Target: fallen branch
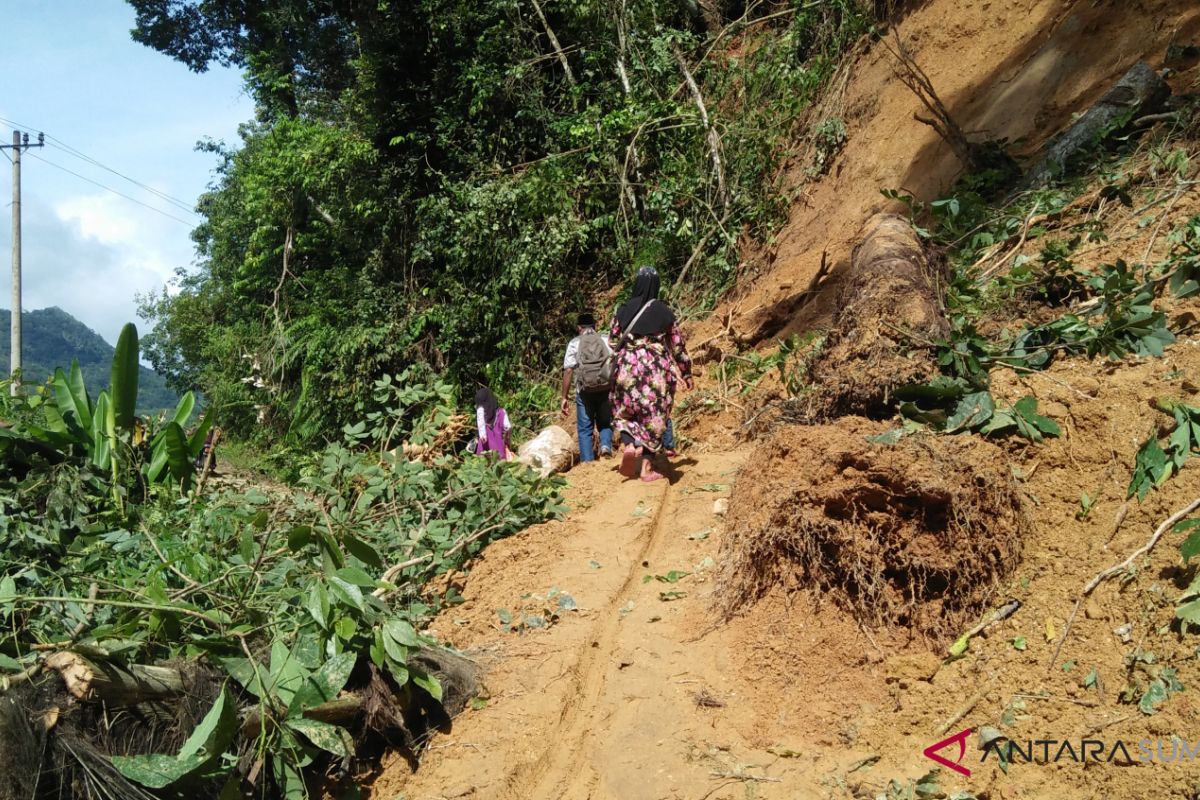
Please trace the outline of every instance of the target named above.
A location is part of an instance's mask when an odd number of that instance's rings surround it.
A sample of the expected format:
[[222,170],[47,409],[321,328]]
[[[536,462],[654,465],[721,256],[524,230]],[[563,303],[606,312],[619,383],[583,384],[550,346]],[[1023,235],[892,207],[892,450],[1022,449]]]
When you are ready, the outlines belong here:
[[1035,202],[1021,229],[1019,237],[1014,247],[1002,258],[997,262],[982,270],[976,280],[977,285],[982,285],[1001,270],[1013,257],[1020,253],[1027,239],[1029,231],[1041,203]]
[[724,169],[720,154],[720,138],[715,128],[711,123],[703,97],[678,45],[672,44],[672,51],[695,103],[703,126],[706,132],[715,178],[717,182],[717,192],[718,200],[723,208],[727,207],[728,201]]
[[977,162],[976,150],[967,139],[965,133],[952,117],[936,92],[929,77],[918,64],[896,31],[894,35],[894,44],[885,38],[880,40],[896,61],[893,71],[897,78],[913,92],[932,117],[923,117],[914,113],[914,119],[933,128],[950,147],[962,164],[971,170],[983,166]]
[[1200,507],[1200,498],[1197,498],[1183,508],[1173,514],[1160,524],[1146,543],[1134,551],[1123,561],[1099,572],[1084,587],[1077,600],[1052,657],[1047,665],[1047,670],[1051,669],[1057,660],[1083,602],[1103,581],[1125,572],[1140,558],[1148,554],[1166,532],[1172,529],[1174,525]]
[[1133,718],[1134,715],[1124,715],[1114,719],[1094,725],[1089,729],[1087,734],[1088,736],[1093,735],[1107,728]]
[[733,772],[711,772],[710,777],[740,781],[772,782],[781,783],[783,779],[765,776],[759,776],[747,773]]
[[1119,531],[1127,515],[1129,508],[1128,502],[1124,502],[1118,510],[1114,518],[1113,524],[1105,543],[1106,545],[1112,542],[1116,535]]
[[993,675],[987,682],[983,688],[969,699],[965,704],[940,726],[936,729],[935,734],[939,736],[945,734],[953,726],[974,709],[977,704],[983,700],[986,695],[992,688],[998,676]]

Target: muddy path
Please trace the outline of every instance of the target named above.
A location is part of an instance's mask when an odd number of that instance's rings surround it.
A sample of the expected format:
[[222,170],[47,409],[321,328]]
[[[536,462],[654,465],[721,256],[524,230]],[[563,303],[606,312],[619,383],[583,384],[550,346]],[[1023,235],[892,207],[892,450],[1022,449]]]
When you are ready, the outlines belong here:
[[[772,649],[783,643],[769,626],[717,627],[710,606],[715,560],[723,522],[713,503],[727,497],[737,470],[751,454],[738,452],[684,458],[667,484],[622,480],[609,462],[573,469],[567,499],[574,508],[565,521],[542,525],[490,547],[462,587],[466,602],[439,617],[434,631],[486,665],[487,705],[459,716],[449,734],[435,738],[416,773],[401,759],[386,763],[369,797],[414,800],[461,797],[513,800],[740,797],[745,786],[757,786],[757,797],[793,797],[802,785],[816,790],[819,777],[853,755],[822,756],[819,770],[812,760],[794,758],[802,744],[779,739],[782,730],[795,730],[802,713],[817,720],[836,705],[828,695],[797,702],[778,693],[796,679],[770,667]],[[817,673],[804,676],[821,684],[825,657],[844,658],[845,632],[838,630],[834,647],[825,626],[816,625],[785,647],[812,654]],[[541,599],[553,590],[567,593],[578,607],[542,629],[504,631],[501,610],[517,624],[558,604]],[[870,643],[857,631],[850,631],[851,646],[861,657]],[[866,688],[852,679],[837,694]]]

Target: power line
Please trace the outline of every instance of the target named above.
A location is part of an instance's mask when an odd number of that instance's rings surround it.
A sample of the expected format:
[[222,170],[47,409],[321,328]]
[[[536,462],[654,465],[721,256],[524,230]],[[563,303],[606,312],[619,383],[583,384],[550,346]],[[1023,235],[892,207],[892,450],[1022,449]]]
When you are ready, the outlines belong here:
[[[191,204],[135,179],[105,164],[75,148],[58,138],[47,134],[45,138],[49,141],[58,149],[115,175],[173,205],[179,209],[195,216],[194,208]],[[18,128],[28,128],[39,130],[34,126],[24,125],[0,116],[0,121]]]
[[119,177],[190,214],[195,214],[192,205],[130,177],[72,148],[54,137],[47,135],[46,139],[57,149],[82,160]]
[[153,206],[143,202],[103,184],[86,177],[67,168],[29,152],[28,155],[46,164],[112,193],[189,227],[193,227],[195,223],[182,219]]

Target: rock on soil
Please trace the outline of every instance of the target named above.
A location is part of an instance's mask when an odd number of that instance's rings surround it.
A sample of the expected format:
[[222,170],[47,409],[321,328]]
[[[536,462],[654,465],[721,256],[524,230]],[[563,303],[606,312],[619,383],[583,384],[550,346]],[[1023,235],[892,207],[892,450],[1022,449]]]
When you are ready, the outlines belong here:
[[578,454],[578,448],[571,436],[562,427],[551,425],[540,432],[537,437],[521,445],[518,452],[518,461],[531,467],[545,477],[554,472],[563,472],[570,469]]

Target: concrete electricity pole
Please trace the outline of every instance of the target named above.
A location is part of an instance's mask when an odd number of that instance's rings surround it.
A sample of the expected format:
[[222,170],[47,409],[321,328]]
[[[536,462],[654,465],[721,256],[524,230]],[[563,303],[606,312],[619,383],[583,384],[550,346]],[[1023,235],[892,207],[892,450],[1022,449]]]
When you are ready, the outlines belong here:
[[[13,130],[13,145],[0,145],[0,149],[12,149],[13,176],[12,227],[12,298],[11,321],[10,362],[10,373],[17,373],[21,368],[22,339],[21,244],[21,212],[20,208],[21,188],[20,158],[22,150],[44,146],[44,134],[39,133],[37,143],[30,145],[28,135]],[[18,395],[20,387],[19,380],[14,379],[10,387],[12,396]]]

